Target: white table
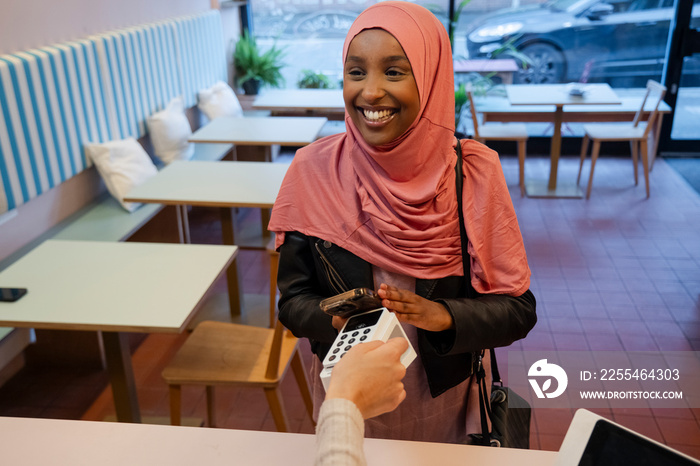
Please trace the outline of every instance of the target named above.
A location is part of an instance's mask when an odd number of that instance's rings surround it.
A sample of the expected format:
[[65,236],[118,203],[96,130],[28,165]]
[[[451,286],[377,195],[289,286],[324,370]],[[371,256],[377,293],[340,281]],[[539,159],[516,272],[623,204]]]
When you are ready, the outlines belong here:
[[188,141],[198,143],[231,143],[237,146],[258,146],[265,149],[265,160],[272,161],[272,146],[302,146],[307,145],[316,140],[323,126],[328,120],[324,117],[220,117],[213,120],[193,133]]
[[330,89],[271,89],[265,91],[257,96],[252,105],[253,109],[258,110],[266,110],[270,111],[274,114],[280,114],[289,113],[296,114],[301,113],[309,115],[318,114],[331,116],[335,119],[342,119],[345,111],[345,105],[343,97],[342,90]]
[[[137,424],[2,417],[0,421],[0,435],[3,444],[2,455],[3,463],[10,465],[72,465],[83,464],[147,466],[158,465],[238,465],[264,466],[271,465],[312,466],[316,449],[314,435],[286,433]],[[553,464],[558,453],[552,451],[524,450],[448,444],[371,439],[365,439],[364,448],[368,465],[407,466],[417,465],[464,466],[477,466],[490,465],[547,466]]]
[[[130,202],[154,203],[177,206],[179,227],[184,242],[190,242],[187,224],[187,206],[218,207],[222,218],[223,243],[242,247],[265,248],[270,237],[267,231],[267,221],[270,215],[263,215],[262,234],[249,239],[245,246],[236,241],[233,209],[242,207],[259,208],[265,213],[272,208],[289,165],[280,163],[218,161],[177,161],[170,164],[144,183],[132,189],[124,199]],[[233,315],[239,314],[241,309],[237,269],[235,262],[228,271],[229,299]]]
[[506,93],[511,105],[546,105],[555,106],[554,117],[554,133],[552,137],[550,156],[550,174],[547,184],[526,182],[526,193],[532,197],[583,197],[583,193],[576,184],[557,186],[558,165],[561,152],[561,129],[565,105],[621,105],[621,100],[608,84],[585,84],[580,86],[586,91],[583,96],[577,97],[569,94],[571,86],[567,84],[551,84],[547,85],[505,85]]
[[102,331],[117,417],[119,421],[140,422],[140,415],[126,332],[182,332],[198,308],[207,292],[228,267],[237,254],[237,248],[233,246],[48,240],[38,246],[0,273],[0,284],[6,286],[27,287],[28,293],[15,303],[0,303],[0,326],[52,329]]

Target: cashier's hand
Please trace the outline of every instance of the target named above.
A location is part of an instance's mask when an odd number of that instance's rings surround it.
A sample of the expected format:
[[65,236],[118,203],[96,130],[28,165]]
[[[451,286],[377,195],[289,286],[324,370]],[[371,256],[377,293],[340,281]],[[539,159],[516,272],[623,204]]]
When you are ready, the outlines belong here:
[[408,347],[408,342],[402,338],[392,338],[385,343],[381,341],[373,341],[359,344],[350,349],[333,369],[329,388],[326,394],[326,399],[341,398],[351,401],[358,407],[364,419],[368,419],[393,410],[405,399],[406,394],[402,380],[405,375],[406,370],[400,361],[400,357]]
[[454,324],[452,317],[445,307],[441,304],[433,301],[428,300],[412,292],[382,283],[377,293],[382,300],[382,305],[391,311],[397,316],[398,320],[425,330],[437,332],[453,328]]

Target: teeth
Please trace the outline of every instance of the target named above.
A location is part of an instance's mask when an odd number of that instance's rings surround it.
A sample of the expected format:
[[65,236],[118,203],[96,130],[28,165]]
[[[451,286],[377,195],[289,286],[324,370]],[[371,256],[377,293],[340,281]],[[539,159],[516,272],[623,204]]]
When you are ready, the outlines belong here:
[[373,111],[363,110],[365,118],[371,121],[379,121],[387,119],[393,114],[390,110]]

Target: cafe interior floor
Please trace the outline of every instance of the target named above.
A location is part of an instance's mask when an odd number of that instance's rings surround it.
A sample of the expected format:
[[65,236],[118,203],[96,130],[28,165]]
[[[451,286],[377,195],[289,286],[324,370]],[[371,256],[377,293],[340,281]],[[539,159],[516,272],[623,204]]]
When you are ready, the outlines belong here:
[[[700,196],[662,159],[657,160],[651,175],[651,199],[645,199],[643,179],[634,187],[630,158],[602,157],[598,162],[591,200],[521,198],[517,185],[517,158],[503,155],[502,164],[518,217],[532,272],[531,288],[537,298],[538,323],[525,339],[497,352],[505,361],[508,350],[609,351],[700,351]],[[0,415],[97,420],[103,420],[115,414],[105,371],[44,367],[25,367],[0,389]],[[679,409],[617,408],[593,410],[654,439],[700,459],[700,408]],[[159,373],[188,335],[178,335],[153,334],[134,338],[133,364],[142,412],[147,422],[154,417],[164,421],[168,415],[168,390]],[[219,428],[275,430],[262,390],[221,388],[217,392]],[[245,310],[238,320],[253,325],[266,325],[267,312],[269,261],[266,251],[244,250],[238,255]],[[558,450],[573,415],[573,409],[541,409],[532,410],[531,449]],[[283,383],[283,393],[292,432],[313,433],[313,425],[306,414],[291,373]],[[193,209],[190,218],[193,242],[219,243],[221,234],[216,210]],[[226,305],[226,286],[217,282],[214,292],[195,320],[212,319],[230,320]],[[200,387],[186,387],[182,396],[185,417],[205,418],[204,390]],[[528,157],[527,178],[546,178],[550,161],[543,157]],[[575,182],[578,160],[564,156],[560,165],[559,183]],[[240,210],[240,225],[259,225],[259,216],[255,210]],[[307,343],[302,341],[302,353],[308,369],[311,356]],[[581,184],[588,182],[585,172]]]

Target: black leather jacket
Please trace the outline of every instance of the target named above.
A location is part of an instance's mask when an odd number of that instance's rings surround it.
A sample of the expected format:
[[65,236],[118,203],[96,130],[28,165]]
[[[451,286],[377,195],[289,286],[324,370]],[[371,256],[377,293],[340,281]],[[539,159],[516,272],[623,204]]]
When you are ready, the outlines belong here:
[[[432,332],[418,329],[418,346],[433,398],[457,385],[471,375],[474,355],[482,349],[505,346],[526,336],[536,323],[535,297],[529,290],[518,297],[503,295],[478,295],[463,277],[454,276],[440,279],[416,279],[416,294],[444,305],[452,316],[455,324],[453,329],[440,332]],[[338,333],[331,323],[332,318],[321,310],[319,304],[325,298],[359,287],[374,288],[371,264],[351,253],[327,241],[294,232],[287,232],[281,249],[277,284],[282,294],[279,303],[279,319],[295,336],[309,338],[313,351],[322,361]]]

